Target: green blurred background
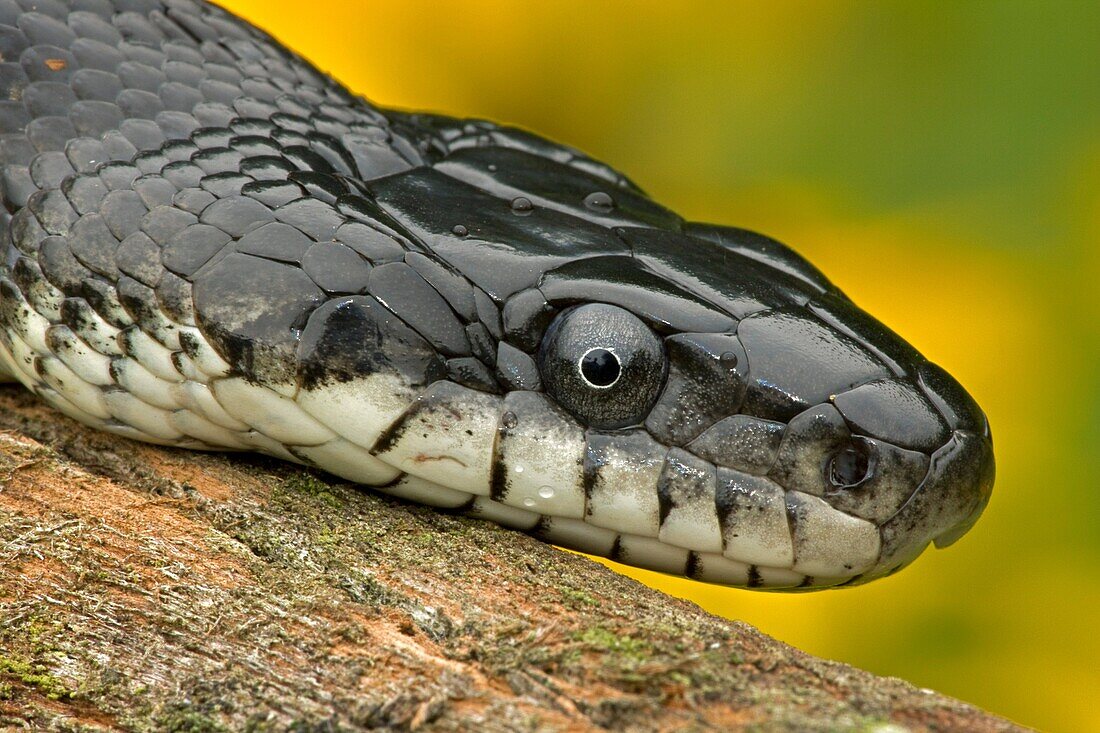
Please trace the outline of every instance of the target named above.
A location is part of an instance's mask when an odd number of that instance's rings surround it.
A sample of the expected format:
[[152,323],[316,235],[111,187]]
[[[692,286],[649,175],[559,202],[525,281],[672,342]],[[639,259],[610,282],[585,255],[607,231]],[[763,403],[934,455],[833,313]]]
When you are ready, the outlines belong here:
[[509,122],[574,145],[623,170],[658,200],[687,217],[759,229],[796,247],[861,304],[958,377],[989,413],[998,453],[998,483],[985,517],[959,545],[928,554],[901,575],[856,589],[790,597],[724,589],[625,569],[626,573],[721,615],[741,619],[807,651],[948,693],[1033,727],[1064,731],[1096,730],[1100,720],[1100,570],[1100,512],[1096,511],[1100,431],[1100,300],[1095,293],[1100,258],[1100,4],[1082,2],[727,3],[469,2],[230,0],[226,3],[378,103]]

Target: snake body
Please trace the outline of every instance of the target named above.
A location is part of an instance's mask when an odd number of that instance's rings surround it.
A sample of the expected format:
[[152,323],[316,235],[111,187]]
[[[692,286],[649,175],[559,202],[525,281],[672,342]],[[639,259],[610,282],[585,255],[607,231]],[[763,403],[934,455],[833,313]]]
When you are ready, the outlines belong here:
[[313,466],[398,497],[498,522],[563,546],[709,582],[774,589],[819,588],[865,582],[907,565],[931,542],[946,545],[968,530],[987,503],[994,474],[986,417],[957,382],[856,306],[806,260],[773,239],[740,229],[685,222],[602,162],[525,132],[483,121],[387,111],[358,98],[261,31],[213,5],[187,0],[0,0],[0,228],[0,371],[83,424],[138,440],[193,449],[254,451]]

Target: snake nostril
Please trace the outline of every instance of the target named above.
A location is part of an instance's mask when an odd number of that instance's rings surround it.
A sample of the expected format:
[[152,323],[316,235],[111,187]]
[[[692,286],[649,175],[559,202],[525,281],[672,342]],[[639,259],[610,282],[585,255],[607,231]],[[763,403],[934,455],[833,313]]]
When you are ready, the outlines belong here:
[[828,478],[833,487],[840,489],[853,489],[863,484],[873,471],[873,459],[864,441],[856,440],[833,455],[828,464]]

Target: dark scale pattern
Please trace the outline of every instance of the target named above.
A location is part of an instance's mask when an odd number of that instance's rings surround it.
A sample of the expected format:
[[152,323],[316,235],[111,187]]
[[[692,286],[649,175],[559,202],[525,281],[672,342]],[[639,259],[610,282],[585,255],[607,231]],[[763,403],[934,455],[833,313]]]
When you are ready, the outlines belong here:
[[61,293],[46,280],[37,262],[29,257],[19,256],[11,270],[13,279],[25,295],[29,303],[39,312],[47,315],[47,317],[53,319],[61,312]]
[[[392,238],[348,229],[345,244],[336,233],[348,219],[334,210],[336,199],[353,191],[332,174],[370,178],[356,168],[364,138],[386,148],[384,168],[390,174],[420,161],[410,145],[394,145],[385,118],[263,35],[210,5],[187,2],[139,2],[69,10],[63,6],[41,6],[37,12],[12,11],[0,30],[5,58],[19,59],[0,76],[8,102],[0,113],[0,163],[7,220],[26,206],[22,225],[9,227],[13,244],[35,258],[24,288],[31,292],[35,272],[51,287],[75,295],[91,288],[102,319],[131,322],[163,339],[168,318],[199,322],[226,355],[237,354],[239,368],[286,376],[296,332],[326,295],[365,291],[373,257],[381,264],[404,256],[405,248]],[[252,326],[220,317],[230,296],[251,301],[266,316]],[[285,363],[246,366],[238,359],[242,338],[250,351],[281,355]],[[465,333],[459,325],[443,341],[452,353],[467,353]],[[281,307],[254,301],[279,283]],[[469,287],[463,297],[468,321],[476,312]],[[231,284],[236,276],[258,285],[256,292]],[[233,250],[269,261],[249,260],[225,259]],[[190,303],[192,285],[199,285],[197,308]]]
[[[395,487],[405,439],[422,441],[409,472],[441,483],[451,494],[428,497],[568,544],[674,572],[745,585],[800,585],[843,565],[817,533],[843,519],[881,539],[881,557],[857,579],[884,574],[909,561],[931,539],[948,542],[971,525],[987,499],[992,467],[986,418],[956,382],[846,298],[814,266],[777,241],[745,230],[682,221],[609,166],[524,131],[487,122],[375,109],[255,28],[199,0],[0,0],[0,351],[0,376],[14,370],[33,389],[73,416],[136,437],[179,445],[247,447],[300,461],[357,451],[356,467],[327,462],[359,480]],[[867,455],[868,476],[855,487],[830,482],[835,455]],[[584,344],[568,341],[570,317],[588,304],[620,315],[587,325]],[[434,429],[463,457],[449,464],[422,460]],[[744,567],[722,556],[732,545],[781,564]],[[576,370],[596,359],[609,376],[592,381]],[[746,530],[751,512],[768,513],[770,529]]]
[[472,148],[495,148],[505,151],[519,151],[565,166],[569,166],[622,190],[634,193],[641,193],[640,189],[621,173],[573,148],[553,143],[520,129],[503,126],[484,120],[462,120],[433,114],[408,114],[391,111],[386,113],[395,127],[417,143],[423,154],[433,161],[438,161],[457,151]]

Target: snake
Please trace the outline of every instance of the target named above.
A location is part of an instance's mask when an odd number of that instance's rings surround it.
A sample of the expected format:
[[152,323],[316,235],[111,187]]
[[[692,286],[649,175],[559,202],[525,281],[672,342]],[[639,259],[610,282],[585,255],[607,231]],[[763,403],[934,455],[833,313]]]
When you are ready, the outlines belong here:
[[188,0],[0,0],[0,372],[80,424],[130,439],[194,450],[250,451],[305,465],[404,500],[497,523],[559,546],[660,572],[723,585],[772,590],[811,590],[860,584],[895,573],[932,545],[946,547],[971,528],[989,500],[995,473],[991,434],[984,412],[956,380],[851,301],[815,266],[775,239],[747,230],[686,220],[649,198],[627,176],[577,150],[492,121],[385,109],[358,96],[262,31],[214,4]]

